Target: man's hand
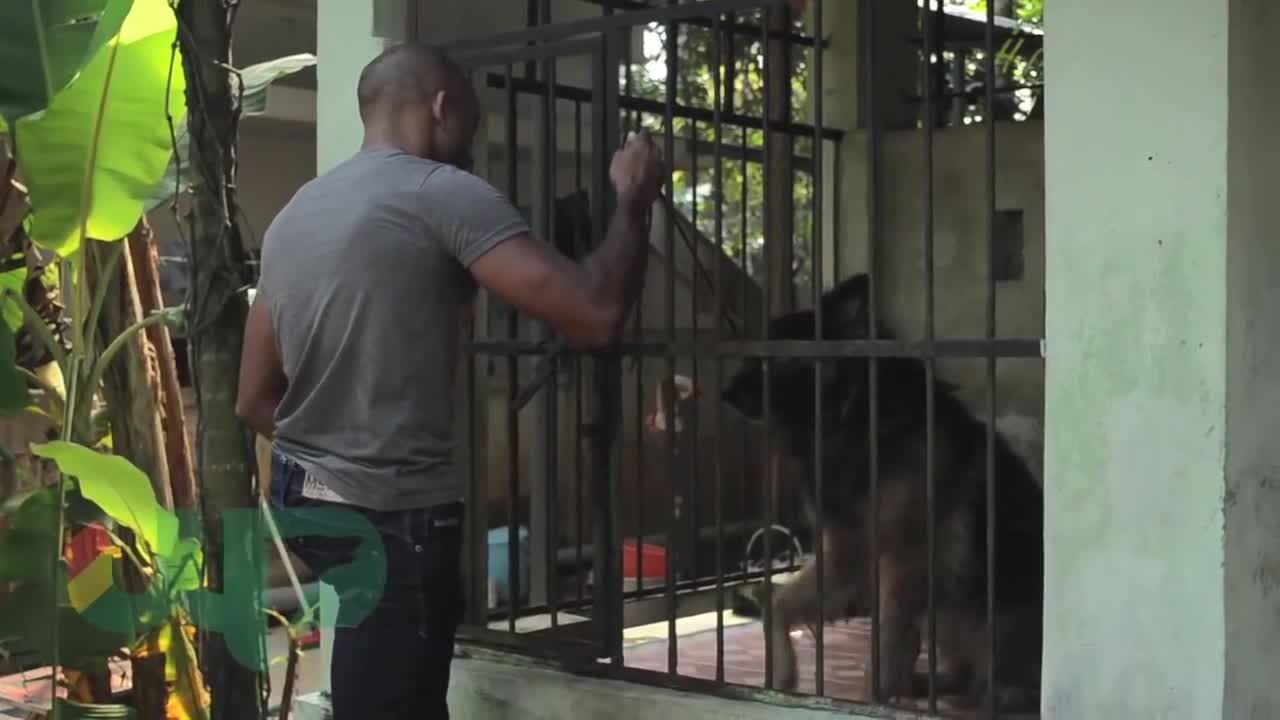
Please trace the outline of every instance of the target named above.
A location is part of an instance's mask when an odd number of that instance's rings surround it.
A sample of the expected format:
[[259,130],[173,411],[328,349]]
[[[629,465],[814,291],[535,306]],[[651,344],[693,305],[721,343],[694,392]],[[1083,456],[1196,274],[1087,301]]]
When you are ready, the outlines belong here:
[[661,151],[646,129],[637,133],[629,133],[626,143],[614,154],[610,169],[610,179],[618,195],[620,205],[637,210],[648,208],[656,199],[667,174]]

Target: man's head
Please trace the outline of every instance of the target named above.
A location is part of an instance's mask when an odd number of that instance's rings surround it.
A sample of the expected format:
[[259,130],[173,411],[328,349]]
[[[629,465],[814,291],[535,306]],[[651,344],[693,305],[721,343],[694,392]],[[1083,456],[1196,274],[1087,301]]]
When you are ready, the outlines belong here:
[[387,49],[367,65],[360,75],[357,91],[360,115],[365,128],[365,145],[392,145],[412,154],[465,168],[471,165],[470,147],[479,123],[479,104],[473,87],[461,69],[440,50],[415,43],[403,43]]

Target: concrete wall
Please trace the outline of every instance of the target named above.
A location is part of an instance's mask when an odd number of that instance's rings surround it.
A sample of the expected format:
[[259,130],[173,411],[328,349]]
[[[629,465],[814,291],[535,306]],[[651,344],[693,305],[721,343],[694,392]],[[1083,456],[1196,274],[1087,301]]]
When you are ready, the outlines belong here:
[[[455,658],[452,668],[448,708],[452,717],[491,720],[662,720],[670,718],[693,718],[707,720],[854,720],[885,716],[880,713],[865,715],[815,706],[808,708],[789,708],[758,702],[725,699],[601,678],[566,675],[535,661],[481,651],[463,652],[471,657]],[[332,714],[327,700],[317,692],[297,698],[296,717],[300,720],[331,720]]]
[[[1047,122],[1048,333],[1045,713],[1048,717],[1265,718],[1280,712],[1274,667],[1280,632],[1276,611],[1280,556],[1280,485],[1275,480],[1280,452],[1271,432],[1280,395],[1275,279],[1280,259],[1274,235],[1278,215],[1268,180],[1280,150],[1274,130],[1280,95],[1271,79],[1280,14],[1273,5],[1236,0],[1214,3],[1086,0],[1049,6],[1048,74],[1056,87]],[[1156,12],[1163,18],[1159,38],[1139,32]]]

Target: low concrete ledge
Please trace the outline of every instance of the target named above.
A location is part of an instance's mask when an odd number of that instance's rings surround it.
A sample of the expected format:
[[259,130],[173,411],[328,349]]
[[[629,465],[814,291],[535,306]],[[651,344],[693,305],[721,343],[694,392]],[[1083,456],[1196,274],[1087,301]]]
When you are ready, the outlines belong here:
[[[549,668],[540,661],[468,647],[454,660],[450,693],[450,716],[470,720],[667,720],[674,718],[695,718],[710,720],[826,720],[860,718],[867,720],[885,716],[852,714],[832,710],[787,708],[754,701],[722,698],[615,680],[580,676]],[[331,720],[328,699],[320,692],[298,698],[295,717],[299,720]],[[908,713],[894,717],[916,717]]]

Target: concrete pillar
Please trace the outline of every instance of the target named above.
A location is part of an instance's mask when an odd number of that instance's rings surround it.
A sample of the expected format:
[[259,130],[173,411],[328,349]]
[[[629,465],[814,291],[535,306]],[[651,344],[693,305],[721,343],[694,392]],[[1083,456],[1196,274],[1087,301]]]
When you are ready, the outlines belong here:
[[[317,0],[317,67],[316,122],[317,174],[326,172],[358,150],[363,136],[363,128],[359,118],[356,91],[359,75],[365,65],[384,49],[386,41],[376,35],[374,27],[374,3],[370,0]],[[319,688],[329,690],[329,671],[338,598],[332,586],[321,582],[319,586],[320,608],[322,671]]]
[[1280,246],[1273,236],[1280,219],[1272,172],[1280,158],[1280,87],[1268,76],[1276,61],[1280,6],[1247,1],[1078,0],[1050,5],[1046,27],[1052,100],[1046,111],[1047,281],[1045,718],[1260,718],[1280,716],[1280,690],[1274,662],[1280,642],[1280,446],[1272,437],[1280,401],[1280,281]]
[[325,172],[358,150],[363,136],[363,129],[359,118],[356,94],[357,81],[365,65],[386,47],[384,39],[374,34],[374,2],[370,0],[317,0],[317,103],[316,110],[317,174]]

